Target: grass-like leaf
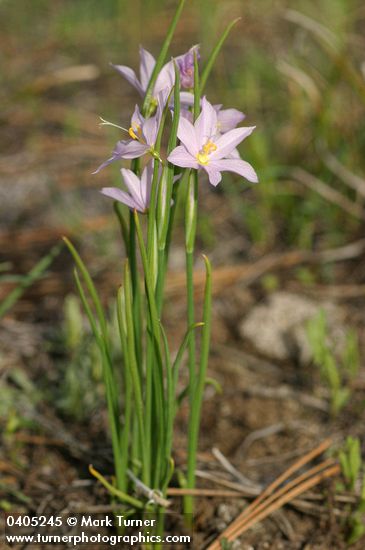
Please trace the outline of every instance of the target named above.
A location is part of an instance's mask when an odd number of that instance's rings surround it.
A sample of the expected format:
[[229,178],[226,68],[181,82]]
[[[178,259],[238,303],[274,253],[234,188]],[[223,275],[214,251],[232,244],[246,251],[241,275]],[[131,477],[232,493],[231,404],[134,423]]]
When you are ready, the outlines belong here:
[[234,26],[241,18],[237,18],[230,23],[225,30],[218,41],[216,45],[213,49],[210,55],[203,71],[202,72],[200,80],[200,91],[201,95],[204,90],[207,80],[214,65],[217,57],[222,47],[230,32]]

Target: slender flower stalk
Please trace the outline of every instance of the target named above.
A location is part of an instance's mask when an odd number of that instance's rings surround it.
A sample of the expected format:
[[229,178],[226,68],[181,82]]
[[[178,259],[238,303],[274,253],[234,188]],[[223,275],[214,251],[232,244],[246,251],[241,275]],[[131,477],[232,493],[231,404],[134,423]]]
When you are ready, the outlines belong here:
[[[201,173],[205,172],[214,187],[221,181],[223,172],[234,172],[252,182],[258,181],[253,166],[240,158],[237,146],[252,133],[255,127],[237,127],[246,116],[238,110],[211,104],[202,92],[213,64],[234,23],[226,29],[201,72],[199,68],[200,54],[197,44],[182,55],[168,61],[168,49],[185,1],[180,1],[157,60],[141,46],[139,76],[129,67],[120,64],[113,66],[144,98],[141,106],[136,105],[127,128],[102,120],[102,126],[115,126],[123,133],[111,156],[97,168],[96,173],[115,162],[119,163],[123,187],[103,187],[100,193],[113,200],[125,245],[126,257],[121,285],[117,293],[116,306],[120,345],[119,354],[113,349],[109,321],[86,266],[71,243],[65,240],[78,268],[75,274],[76,284],[101,356],[115,470],[115,486],[106,481],[102,474],[91,468],[92,473],[129,512],[132,505],[137,510],[156,511],[160,516],[159,529],[162,530],[167,489],[174,471],[173,451],[175,418],[182,400],[187,396],[189,408],[189,420],[187,440],[188,453],[186,483],[188,487],[194,488],[201,412],[208,365],[211,321],[211,269],[209,261],[205,256],[206,278],[202,321],[196,318],[194,299],[194,274],[195,246],[199,208],[199,190]],[[174,359],[168,336],[161,320],[165,298],[164,285],[170,250],[173,240],[175,218],[174,213],[178,203],[184,210],[187,319],[185,334]],[[180,393],[180,375],[187,352],[189,380],[186,388]],[[184,504],[185,511],[191,515],[194,509],[192,497],[186,497]],[[140,487],[144,487],[144,496],[135,498]],[[195,345],[200,333],[200,346]],[[122,364],[116,361],[122,354]]]
[[[198,196],[199,182],[197,170],[191,170],[190,176],[188,181],[185,211],[185,231],[186,265],[187,303],[187,318],[188,326],[192,326],[195,321],[194,288],[194,254],[198,212]],[[193,411],[197,404],[195,401],[196,375],[196,353],[195,332],[190,339],[188,349],[189,385],[188,389],[190,410],[189,414],[188,437],[188,455],[187,476],[188,484],[192,489],[195,484],[195,474],[194,459],[192,453],[196,452],[195,434],[192,428],[193,416]],[[194,59],[194,101],[193,116],[196,122],[200,116],[200,103],[199,72],[197,62],[197,57],[195,54]],[[188,518],[193,514],[193,500],[190,495],[184,498],[184,511]],[[180,118],[180,123],[178,129],[178,136],[181,141],[181,124],[184,118]],[[171,158],[172,152],[169,157],[171,163]]]
[[[193,390],[193,400],[191,406],[189,424],[189,439],[188,454],[187,477],[187,484],[189,488],[195,488],[195,474],[197,458],[197,453],[201,411],[203,398],[203,394],[206,382],[206,375],[209,357],[210,340],[211,330],[211,311],[212,289],[212,281],[211,266],[207,257],[203,255],[204,259],[206,272],[206,277],[204,297],[202,338],[201,345],[200,363]],[[192,514],[194,510],[192,497],[185,499],[184,510],[186,514]]]

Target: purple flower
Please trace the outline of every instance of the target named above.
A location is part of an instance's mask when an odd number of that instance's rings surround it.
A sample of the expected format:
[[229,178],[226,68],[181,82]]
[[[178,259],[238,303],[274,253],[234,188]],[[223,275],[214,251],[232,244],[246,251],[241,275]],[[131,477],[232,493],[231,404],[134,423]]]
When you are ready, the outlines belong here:
[[245,161],[237,157],[236,146],[252,133],[255,127],[234,128],[222,135],[217,132],[217,114],[215,109],[204,97],[202,101],[202,110],[194,125],[185,118],[180,116],[178,131],[178,137],[182,144],[174,149],[168,157],[169,162],[177,166],[197,169],[202,168],[208,173],[210,183],[215,186],[222,180],[221,171],[229,171],[237,173],[252,182],[257,182],[258,178],[252,166]]
[[147,119],[142,116],[137,105],[131,119],[131,125],[128,132],[131,139],[118,141],[113,151],[112,156],[98,167],[94,174],[98,173],[103,168],[116,160],[127,159],[132,159],[140,157],[149,152],[158,159],[157,154],[154,149],[155,144],[157,137],[162,115],[163,108],[167,98],[167,89],[160,91],[158,98],[158,107],[155,115]]
[[151,161],[144,169],[140,178],[129,169],[121,169],[122,177],[127,188],[128,192],[122,190],[114,187],[102,188],[101,193],[128,206],[132,210],[136,210],[143,213],[148,209],[150,201],[150,195],[153,172],[153,161]]
[[[111,65],[131,84],[135,87],[142,97],[144,97],[154,68],[156,63],[155,58],[144,48],[140,47],[140,77],[139,80],[134,70],[129,67],[122,65]],[[181,82],[183,87],[191,87],[191,83],[194,76],[194,50],[198,51],[199,46],[193,46],[187,53],[175,58],[181,73]],[[167,89],[170,93],[175,81],[174,61],[169,61],[162,68],[157,78],[152,91],[152,98],[156,101],[157,97],[162,90]],[[183,93],[180,100],[184,103],[191,104],[191,94]]]
[[199,45],[195,45],[185,54],[180,56],[176,58],[176,62],[178,66],[180,72],[180,76],[181,86],[184,88],[190,89],[194,87],[194,53],[196,53],[197,59],[200,59],[199,49]]

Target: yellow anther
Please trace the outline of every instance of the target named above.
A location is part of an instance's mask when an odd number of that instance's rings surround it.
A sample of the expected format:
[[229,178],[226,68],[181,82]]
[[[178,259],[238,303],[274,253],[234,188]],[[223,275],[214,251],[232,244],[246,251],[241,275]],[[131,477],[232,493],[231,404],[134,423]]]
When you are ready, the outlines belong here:
[[207,154],[204,152],[199,152],[196,158],[197,158],[198,162],[203,165],[207,165],[209,161],[209,154]]
[[217,150],[217,146],[212,142],[208,141],[199,152],[196,158],[197,158],[198,162],[203,165],[207,165],[209,162],[209,157],[211,153]]
[[217,147],[213,142],[209,141],[203,146],[203,150],[205,154],[209,154],[208,155],[217,150]]
[[[140,139],[139,138],[136,134],[133,128],[134,127],[130,127],[128,132],[129,134],[132,138],[132,139],[136,140]],[[139,135],[139,133],[140,128],[136,127],[136,130]]]

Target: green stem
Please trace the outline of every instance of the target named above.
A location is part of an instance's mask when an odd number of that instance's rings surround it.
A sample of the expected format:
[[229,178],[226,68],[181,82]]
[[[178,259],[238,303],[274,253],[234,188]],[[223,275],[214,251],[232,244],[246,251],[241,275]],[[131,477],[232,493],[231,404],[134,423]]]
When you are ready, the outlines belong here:
[[157,262],[158,266],[157,271],[158,269],[158,274],[156,290],[156,303],[159,316],[162,310],[163,300],[163,295],[165,278],[166,268],[167,267],[165,259],[165,249],[163,248],[158,250],[158,255]]
[[124,363],[123,375],[124,389],[124,424],[121,433],[120,441],[121,461],[121,467],[123,472],[124,480],[123,486],[119,487],[125,491],[127,487],[126,473],[128,468],[130,443],[130,438],[132,415],[132,396],[133,388],[131,376],[127,364],[128,359],[127,352],[127,340],[125,322],[123,318],[124,307],[123,300],[123,292],[122,287],[120,287],[117,296],[117,312],[119,333]]
[[[127,333],[127,348],[128,358],[127,365],[130,370],[130,374],[133,385],[133,390],[138,424],[140,447],[140,451],[143,457],[146,442],[144,428],[144,411],[140,375],[137,363],[135,351],[135,340],[133,318],[131,276],[128,260],[125,267],[124,278],[125,310]],[[144,483],[149,484],[149,471],[147,468],[146,461],[142,460],[142,471]]]
[[[198,195],[198,171],[193,169],[188,181],[185,210],[186,268],[187,290],[187,307],[188,327],[193,326],[195,321],[194,302],[194,287],[193,276],[194,254],[197,221]],[[188,357],[189,373],[189,386],[188,388],[190,407],[188,443],[188,473],[196,460],[196,445],[194,445],[194,435],[191,427],[194,422],[194,412],[196,405],[195,401],[196,397],[195,393],[196,381],[196,358],[195,333],[193,332],[189,340],[189,353]],[[198,62],[196,52],[194,52],[194,120],[198,118],[200,111],[200,91]],[[184,500],[184,508],[186,513],[192,513],[193,509],[193,497],[186,497]],[[189,488],[194,486],[187,485]],[[200,373],[197,374],[199,379]],[[189,480],[193,477],[190,475]]]
[[[195,321],[194,292],[193,269],[193,252],[186,252],[186,269],[187,291],[187,318],[188,326],[193,325]],[[191,407],[194,396],[195,374],[196,367],[195,362],[195,353],[196,349],[195,342],[195,337],[189,338],[188,351],[189,384],[189,390],[190,405]]]
[[136,230],[142,262],[144,274],[149,312],[149,335],[153,346],[147,350],[151,361],[147,363],[147,369],[150,363],[152,372],[152,382],[154,390],[151,395],[155,402],[151,408],[155,421],[153,422],[151,417],[151,425],[157,432],[158,439],[161,439],[161,444],[155,446],[156,453],[155,468],[155,480],[160,480],[162,445],[165,431],[164,418],[164,389],[163,385],[164,375],[160,333],[161,331],[157,305],[155,298],[153,274],[149,268],[147,252],[143,238],[142,231],[139,220],[138,213],[134,211],[135,222]]
[[[204,256],[206,271],[206,279],[204,301],[203,326],[202,331],[201,352],[199,369],[194,390],[189,423],[188,448],[187,485],[190,488],[195,488],[195,483],[196,455],[197,454],[199,431],[202,403],[209,355],[211,326],[211,290],[212,286],[211,277],[211,267],[208,258]],[[184,510],[186,514],[192,514],[194,507],[192,497],[187,497],[184,501]]]
[[[186,273],[187,295],[187,321],[189,327],[193,325],[195,321],[194,290],[194,278],[193,274],[194,268],[194,250],[196,233],[197,217],[198,187],[198,178],[197,171],[193,171],[190,175],[187,186],[186,209],[185,217],[186,231]],[[195,354],[196,348],[194,334],[189,341],[189,347],[188,361],[189,371],[189,389],[190,403],[192,403],[195,380],[195,372],[196,368],[195,361]]]
[[136,246],[136,233],[134,217],[132,211],[129,214],[129,237],[128,256],[131,275],[132,286],[133,308],[134,336],[135,334],[135,346],[137,362],[139,368],[140,376],[142,377],[143,370],[142,357],[142,322],[141,299],[142,301],[137,261]]
[[145,116],[148,112],[152,96],[153,87],[159,74],[167,55],[168,50],[171,42],[178,22],[185,4],[185,0],[180,0],[180,1],[174,16],[166,35],[166,37],[152,73],[146,92],[143,104],[142,111]]

